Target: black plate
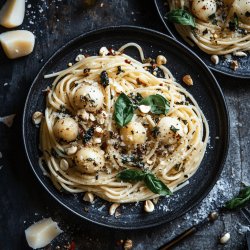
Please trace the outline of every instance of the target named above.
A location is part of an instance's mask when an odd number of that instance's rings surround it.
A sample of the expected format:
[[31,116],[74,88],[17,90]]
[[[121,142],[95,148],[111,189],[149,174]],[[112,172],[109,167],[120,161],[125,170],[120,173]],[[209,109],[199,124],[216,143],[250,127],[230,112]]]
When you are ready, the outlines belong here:
[[176,32],[175,26],[164,18],[168,10],[167,6],[164,3],[168,2],[166,0],[154,0],[157,10],[161,18],[161,19],[171,36],[178,40],[182,42],[187,46],[201,58],[209,68],[215,71],[229,76],[243,78],[250,78],[250,56],[249,52],[247,57],[237,57],[233,56],[232,58],[235,59],[239,62],[240,66],[236,71],[230,69],[230,64],[229,60],[225,60],[223,56],[220,56],[220,62],[216,65],[213,64],[210,59],[211,55],[206,54],[206,53],[201,50],[196,46],[193,47],[186,43],[177,31]]
[[[81,35],[68,43],[57,51],[42,68],[35,79],[28,94],[24,110],[23,121],[23,136],[26,153],[31,166],[35,174],[40,182],[51,195],[60,203],[74,213],[83,218],[98,224],[114,228],[131,229],[144,228],[161,224],[170,221],[183,214],[199,203],[208,193],[214,185],[221,172],[227,151],[228,143],[228,118],[227,111],[223,95],[213,75],[203,62],[188,49],[173,39],[163,34],[151,30],[127,26],[111,27]],[[121,216],[117,218],[108,215],[109,203],[99,199],[95,202],[93,206],[82,201],[82,194],[74,195],[61,193],[56,190],[49,179],[44,175],[38,165],[38,158],[40,153],[38,149],[39,131],[31,122],[32,114],[36,111],[44,111],[44,96],[41,91],[52,83],[52,79],[44,79],[43,76],[49,73],[58,71],[67,67],[68,62],[73,62],[79,52],[90,55],[97,54],[99,50],[102,46],[112,47],[116,49],[128,42],[136,42],[141,45],[144,50],[146,57],[156,57],[159,53],[165,55],[168,60],[168,67],[179,82],[183,75],[189,73],[193,78],[194,82],[194,86],[188,88],[195,98],[203,111],[208,120],[211,131],[210,135],[211,139],[204,158],[200,167],[196,174],[190,180],[190,184],[185,188],[177,192],[170,198],[161,198],[153,213],[147,213],[143,212],[143,203],[122,205],[120,209],[121,211]],[[131,55],[138,59],[138,52],[132,48],[125,52]],[[84,210],[87,208],[88,212]]]

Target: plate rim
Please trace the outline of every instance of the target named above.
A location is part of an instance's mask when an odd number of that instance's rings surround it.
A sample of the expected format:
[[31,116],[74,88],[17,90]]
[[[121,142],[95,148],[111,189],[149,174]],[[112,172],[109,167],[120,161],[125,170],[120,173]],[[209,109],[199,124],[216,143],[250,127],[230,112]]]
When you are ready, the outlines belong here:
[[36,75],[30,86],[26,97],[25,104],[23,109],[22,122],[22,139],[26,157],[33,172],[40,183],[50,195],[55,200],[63,207],[74,214],[82,219],[86,220],[100,226],[113,229],[128,230],[133,230],[150,228],[165,224],[169,222],[168,220],[160,220],[157,222],[151,223],[147,225],[135,225],[120,225],[122,226],[106,224],[93,219],[89,218],[84,215],[79,213],[64,203],[61,199],[57,198],[55,194],[49,189],[36,170],[31,160],[27,145],[28,143],[25,133],[25,122],[29,119],[27,116],[27,107],[31,97],[31,93],[38,79],[42,73],[44,69],[50,62],[52,60],[66,48],[87,36],[96,35],[105,32],[113,31],[122,29],[127,30],[141,32],[145,34],[156,36],[160,36],[165,39],[168,39],[182,47],[186,50],[199,61],[208,72],[210,76],[214,82],[214,87],[217,88],[217,95],[220,96],[221,105],[220,106],[223,111],[225,118],[226,122],[225,127],[225,142],[223,148],[223,155],[221,158],[219,166],[215,177],[206,190],[187,210],[181,212],[177,215],[173,217],[172,221],[182,216],[201,203],[205,199],[216,183],[219,178],[224,167],[228,152],[230,137],[229,129],[230,125],[229,116],[227,105],[224,95],[215,77],[211,71],[201,59],[190,49],[180,42],[169,36],[158,31],[143,27],[130,25],[119,25],[115,26],[106,26],[102,28],[96,29],[92,31],[85,32],[77,36],[70,40],[60,47],[50,56],[48,58],[44,64],[40,69]]
[[[186,47],[187,47],[187,45],[183,43],[186,42],[182,39],[184,41],[180,41],[173,33],[171,29],[167,24],[167,22],[165,21],[163,16],[162,16],[157,2],[160,0],[154,0],[154,2],[158,15],[160,18],[164,26],[168,32],[172,37],[173,38],[177,41],[181,43]],[[210,69],[220,74],[225,75],[229,77],[233,77],[239,79],[250,79],[250,74],[249,76],[245,76],[235,75],[232,73],[225,72],[223,71],[210,66],[206,66]],[[192,51],[193,53],[201,59],[199,55]],[[189,47],[188,48],[191,50]]]

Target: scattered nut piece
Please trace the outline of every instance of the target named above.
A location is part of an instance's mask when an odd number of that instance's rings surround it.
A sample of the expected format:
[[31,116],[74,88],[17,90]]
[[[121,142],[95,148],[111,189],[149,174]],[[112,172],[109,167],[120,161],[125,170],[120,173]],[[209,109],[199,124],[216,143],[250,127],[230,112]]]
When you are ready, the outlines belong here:
[[69,166],[69,164],[67,160],[63,159],[61,159],[60,164],[60,166],[61,170],[65,171],[68,170]]
[[230,68],[234,70],[235,71],[239,68],[238,61],[236,60],[232,60],[230,64]]
[[211,214],[210,212],[209,218],[212,222],[213,221],[217,220],[219,216],[217,212],[212,212]]
[[139,109],[141,112],[146,114],[147,113],[151,110],[151,106],[145,105],[139,105]]
[[39,111],[37,111],[33,113],[32,120],[35,125],[37,125],[41,123],[43,117],[43,113]]
[[246,53],[241,51],[238,51],[233,53],[234,55],[240,57],[244,57],[248,55]]
[[132,240],[128,239],[124,242],[124,250],[131,250],[133,246],[133,244]]
[[153,199],[153,203],[156,205],[158,203],[159,199],[159,197],[157,197]]
[[70,63],[68,63],[68,66],[71,67],[73,65],[70,61]]
[[211,60],[215,65],[219,63],[219,59],[218,55],[212,55],[211,58]]
[[144,211],[147,212],[153,212],[154,210],[154,205],[152,201],[150,200],[146,200],[144,204]]
[[65,149],[65,153],[68,155],[72,155],[76,153],[77,149],[77,147],[76,146],[73,146],[69,147]]
[[185,75],[182,79],[185,84],[189,86],[193,85],[193,81],[190,75]]
[[86,192],[84,195],[83,200],[88,202],[93,203],[94,199],[94,195],[90,192]]
[[84,55],[81,54],[77,55],[77,57],[75,59],[76,62],[78,62],[84,59],[86,57]]
[[101,138],[95,138],[94,141],[95,144],[100,144],[102,142]]
[[116,211],[116,209],[121,205],[118,203],[113,203],[110,208],[109,210],[109,214],[112,215],[114,215]]
[[83,120],[85,121],[89,120],[89,116],[90,116],[88,112],[85,111],[87,110],[81,109],[77,111],[77,115]]
[[95,129],[95,132],[99,134],[102,134],[103,133],[103,129],[101,127],[97,126]]
[[156,59],[157,66],[158,64],[159,66],[163,64],[166,64],[167,62],[167,61],[166,57],[162,55],[158,55]]
[[91,115],[90,113],[89,118],[91,121],[95,121],[96,119],[94,115],[92,113]]
[[222,244],[226,244],[230,239],[230,234],[229,233],[225,233],[220,239],[220,243]]
[[12,115],[4,116],[5,117],[0,117],[0,122],[4,123],[6,126],[11,127],[13,123],[14,119],[16,115],[17,114],[10,114]]
[[105,47],[101,47],[99,51],[99,55],[101,56],[105,56],[109,54],[109,52],[107,48]]

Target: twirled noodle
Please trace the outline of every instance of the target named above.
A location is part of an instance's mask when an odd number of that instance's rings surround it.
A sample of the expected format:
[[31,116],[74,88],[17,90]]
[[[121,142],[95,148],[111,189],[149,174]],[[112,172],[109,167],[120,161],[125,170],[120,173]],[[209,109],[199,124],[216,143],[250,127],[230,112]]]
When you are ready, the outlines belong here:
[[186,9],[194,16],[196,24],[195,28],[178,24],[175,24],[176,29],[183,39],[192,46],[197,45],[200,49],[208,54],[223,55],[233,53],[237,55],[237,51],[250,51],[250,1],[248,0],[243,1],[239,0],[191,0],[193,1],[185,0],[168,0],[170,10],[181,9]]
[[[161,65],[161,70],[165,74],[165,78],[158,77],[148,71],[153,66],[148,63],[141,63],[122,52],[129,46],[134,46],[139,50],[142,62],[145,58],[141,47],[137,44],[131,43],[123,46],[120,50],[109,55],[84,57],[83,59],[67,69],[45,76],[46,78],[55,77],[51,89],[47,89],[46,107],[45,115],[40,128],[40,148],[43,153],[40,163],[44,162],[46,166],[42,168],[57,188],[71,193],[90,192],[108,201],[121,203],[134,202],[155,198],[159,196],[148,189],[142,181],[135,183],[124,182],[117,180],[116,175],[123,169],[138,169],[138,167],[128,162],[124,161],[124,157],[132,156],[139,158],[144,170],[149,170],[166,185],[172,191],[179,189],[196,171],[204,155],[208,139],[209,131],[207,122],[195,99],[182,87],[175,80],[167,68]],[[170,108],[167,114],[156,115],[151,113],[144,114],[137,109],[132,120],[125,128],[119,128],[113,118],[114,105],[121,92],[132,98],[139,94],[144,98],[153,94],[159,94],[165,97],[169,102]],[[101,73],[107,75],[110,83],[104,87],[100,80]],[[178,126],[178,131],[172,132],[169,128],[169,121]],[[127,133],[133,132],[137,133],[138,125],[143,132],[137,137]],[[135,131],[128,131],[128,126],[135,126]],[[132,144],[127,139],[132,136],[134,140]],[[88,133],[90,133],[88,140],[84,141]],[[157,129],[164,132],[153,133]],[[167,128],[168,132],[164,133]],[[163,122],[167,118],[167,122]]]

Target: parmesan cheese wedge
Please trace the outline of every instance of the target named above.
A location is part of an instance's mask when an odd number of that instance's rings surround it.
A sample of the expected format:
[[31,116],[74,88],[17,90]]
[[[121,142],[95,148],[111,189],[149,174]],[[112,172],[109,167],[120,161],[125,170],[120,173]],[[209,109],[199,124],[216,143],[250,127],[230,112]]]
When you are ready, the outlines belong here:
[[48,218],[41,220],[32,225],[28,228],[25,231],[26,240],[27,240],[29,246],[34,249],[44,247],[47,245],[55,238],[61,233],[63,232],[58,226],[57,222],[54,222],[51,218]]
[[0,42],[7,57],[11,59],[17,58],[28,55],[29,54],[33,51],[35,40],[34,34],[29,31],[23,30],[18,30],[14,31],[11,31],[0,34]]
[[25,10],[25,0],[7,0],[7,1],[4,5],[0,11],[0,24],[5,27],[7,28],[11,28],[16,27],[22,24],[24,18]]

